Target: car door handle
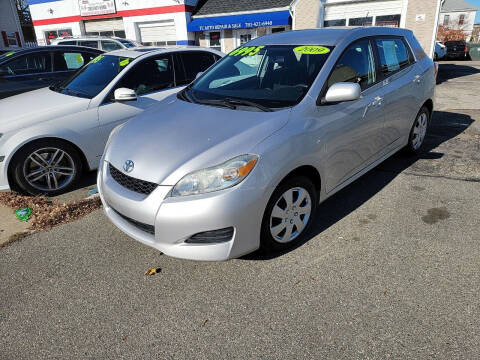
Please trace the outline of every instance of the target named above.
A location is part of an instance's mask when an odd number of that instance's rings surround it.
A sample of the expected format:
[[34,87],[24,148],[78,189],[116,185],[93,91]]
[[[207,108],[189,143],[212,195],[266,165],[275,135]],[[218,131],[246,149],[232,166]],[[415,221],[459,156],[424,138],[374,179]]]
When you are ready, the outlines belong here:
[[383,97],[377,96],[373,99],[375,100],[370,104],[373,106],[378,106],[382,105],[383,99]]

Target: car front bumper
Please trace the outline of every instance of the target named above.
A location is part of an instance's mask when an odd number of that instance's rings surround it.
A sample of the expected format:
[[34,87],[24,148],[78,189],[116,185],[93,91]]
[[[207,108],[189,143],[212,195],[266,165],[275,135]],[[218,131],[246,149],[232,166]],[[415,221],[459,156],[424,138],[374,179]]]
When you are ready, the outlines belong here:
[[[136,240],[161,251],[167,255],[185,259],[207,261],[219,261],[239,257],[258,249],[260,244],[260,231],[263,214],[270,192],[261,187],[248,185],[247,180],[232,188],[207,194],[181,197],[166,197],[172,186],[159,186],[148,196],[129,190],[118,183],[110,176],[108,162],[102,162],[98,174],[98,188],[106,215],[119,229]],[[187,239],[198,233],[228,228],[234,227],[232,239],[226,242],[199,244],[185,243]]]
[[[10,190],[10,188],[8,180],[7,167],[6,162],[6,158],[4,158],[0,163],[0,191],[5,191]],[[0,158],[1,160],[1,156]]]

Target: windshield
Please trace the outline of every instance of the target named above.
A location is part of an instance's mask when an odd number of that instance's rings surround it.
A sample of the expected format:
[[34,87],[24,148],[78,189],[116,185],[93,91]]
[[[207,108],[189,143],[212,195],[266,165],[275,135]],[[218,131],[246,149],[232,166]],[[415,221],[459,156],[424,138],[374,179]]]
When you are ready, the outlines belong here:
[[121,57],[110,55],[99,55],[91,61],[71,78],[56,86],[52,86],[51,89],[55,91],[70,95],[88,98],[93,98],[105,88],[132,60],[131,58]]
[[234,101],[238,104],[239,100],[252,102],[270,108],[278,108],[292,106],[300,102],[307,92],[327,59],[333,47],[317,46],[283,45],[268,45],[264,46],[246,46],[238,48],[227,55],[198,80],[184,90],[178,97],[187,101],[212,104],[221,101],[230,103]]

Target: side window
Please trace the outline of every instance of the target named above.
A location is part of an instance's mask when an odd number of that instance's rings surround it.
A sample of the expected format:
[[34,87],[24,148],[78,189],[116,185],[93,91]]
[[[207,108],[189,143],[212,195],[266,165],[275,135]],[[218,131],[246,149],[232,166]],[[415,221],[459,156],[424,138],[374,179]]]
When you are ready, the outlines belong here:
[[410,57],[406,45],[402,39],[396,38],[379,38],[381,39],[376,39],[376,43],[379,55],[380,65],[381,70],[384,75],[388,76],[410,65]]
[[186,52],[181,52],[177,54],[182,59],[183,67],[185,72],[180,74],[177,78],[177,86],[187,84],[193,81],[196,77],[199,72],[203,72],[215,63],[215,59],[210,52],[191,51]]
[[80,68],[91,60],[88,54],[76,52],[60,52],[58,51],[54,53],[54,71],[66,71],[75,70]]
[[328,80],[328,87],[329,87],[338,82],[355,82],[360,84],[362,91],[376,82],[376,74],[373,50],[371,43],[368,39],[363,39],[349,46],[338,61]]
[[171,55],[161,55],[161,56],[150,58],[143,61],[138,64],[125,75],[120,81],[115,88],[125,87],[134,90],[138,96],[140,95],[168,88],[175,86],[173,67],[172,59]]
[[78,41],[78,45],[81,46],[89,47],[93,48],[97,48],[98,50],[98,41],[91,40],[88,40],[84,41]]
[[102,48],[104,51],[111,51],[115,50],[122,49],[122,46],[119,44],[113,41],[106,41],[102,40],[101,42]]
[[0,68],[0,71],[7,73],[10,75],[23,75],[48,72],[51,72],[51,61],[50,52],[44,52],[40,53],[35,53],[22,56],[7,63],[2,65]]

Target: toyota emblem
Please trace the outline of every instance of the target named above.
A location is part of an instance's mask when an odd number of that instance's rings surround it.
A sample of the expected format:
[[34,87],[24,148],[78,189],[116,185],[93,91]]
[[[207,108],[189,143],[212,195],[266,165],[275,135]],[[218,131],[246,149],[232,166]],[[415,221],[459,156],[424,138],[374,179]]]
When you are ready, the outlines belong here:
[[132,160],[128,160],[126,161],[125,162],[123,168],[126,171],[124,172],[131,173],[129,172],[133,171],[134,167],[134,162]]

